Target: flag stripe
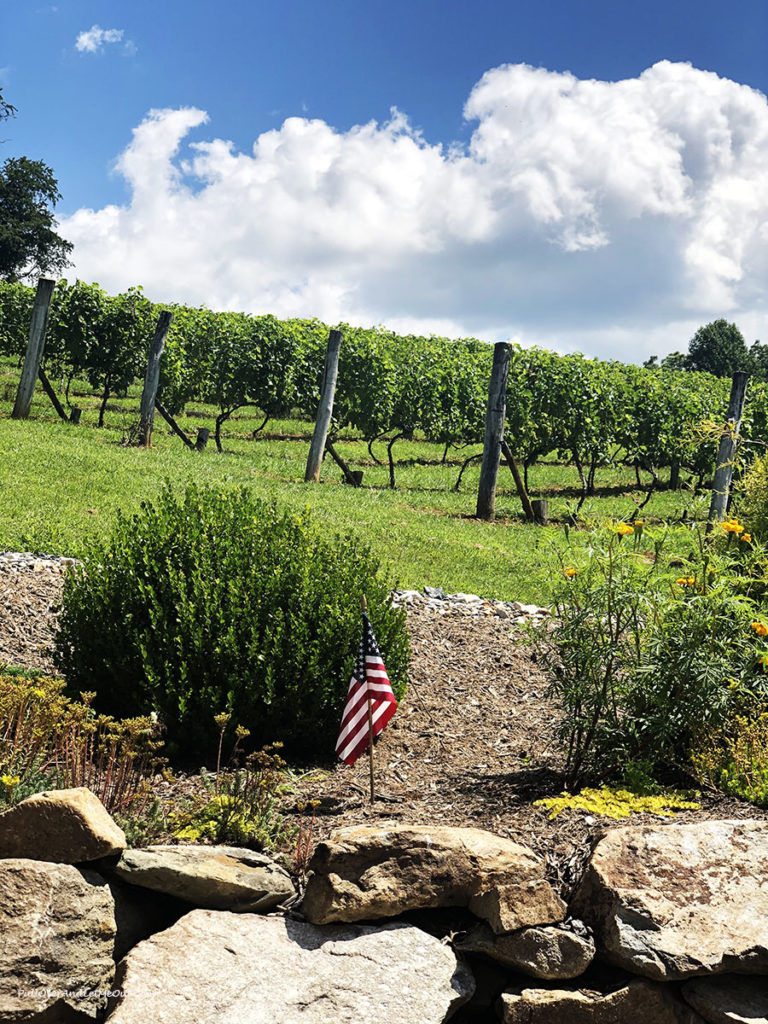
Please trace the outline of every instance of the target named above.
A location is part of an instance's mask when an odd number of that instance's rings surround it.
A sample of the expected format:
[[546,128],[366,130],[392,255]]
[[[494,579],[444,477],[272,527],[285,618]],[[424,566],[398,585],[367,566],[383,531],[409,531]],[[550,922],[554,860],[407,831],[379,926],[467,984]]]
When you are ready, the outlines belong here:
[[372,729],[374,737],[381,733],[395,713],[397,703],[369,621],[364,614],[362,637],[354,669],[348,690],[336,750],[338,756],[351,766],[367,748],[369,744],[368,703],[370,698]]

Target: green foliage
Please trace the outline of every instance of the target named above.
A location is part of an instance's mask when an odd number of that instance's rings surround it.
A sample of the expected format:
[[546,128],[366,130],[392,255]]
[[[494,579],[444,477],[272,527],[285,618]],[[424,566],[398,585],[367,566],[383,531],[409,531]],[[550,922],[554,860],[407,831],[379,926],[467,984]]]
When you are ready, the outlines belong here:
[[701,782],[715,786],[725,792],[763,807],[768,806],[768,713],[764,704],[748,699],[741,702],[724,726],[713,733],[702,733],[696,737],[691,754],[691,764],[694,774]]
[[739,508],[741,513],[748,519],[755,537],[764,540],[768,540],[768,455],[762,455],[755,458],[740,482]]
[[0,680],[0,801],[11,804],[42,790],[83,786],[91,789],[111,812],[141,815],[149,796],[148,779],[161,764],[157,752],[160,746],[149,718],[133,718],[120,721],[94,713],[90,706],[93,694],[81,694],[82,701],[72,701],[64,695],[64,681],[43,676],[1,675]]
[[660,794],[639,794],[623,788],[599,787],[601,788],[585,788],[577,795],[565,793],[560,796],[536,800],[533,806],[540,806],[550,811],[549,818],[554,819],[565,810],[580,810],[592,814],[618,820],[627,818],[634,813],[649,813],[667,817],[672,817],[675,810],[700,809],[700,804],[690,799],[690,794],[679,791],[671,791]]
[[[34,161],[25,157],[7,158],[0,170],[0,277],[13,282],[31,274],[44,275],[59,271],[68,265],[73,245],[55,233],[53,208],[61,197],[56,180],[50,167],[41,161]],[[3,105],[0,99],[0,118]]]
[[403,612],[390,608],[389,587],[367,545],[352,536],[326,538],[308,514],[288,514],[274,505],[254,500],[246,490],[189,487],[179,498],[167,486],[155,502],[145,501],[132,519],[119,515],[111,538],[91,544],[83,568],[67,575],[57,638],[57,658],[71,686],[96,689],[96,706],[115,715],[156,712],[168,730],[168,740],[176,752],[196,757],[213,744],[212,714],[222,707],[251,732],[255,744],[281,740],[296,754],[331,751],[360,636],[360,597],[364,593],[396,694],[404,693],[409,651]]
[[653,538],[622,523],[613,529],[609,539],[595,535],[586,558],[571,548],[560,553],[561,581],[555,592],[556,619],[539,634],[545,661],[554,673],[552,688],[564,711],[560,737],[567,751],[566,786],[572,792],[586,780],[617,776],[628,762],[644,762],[651,770],[683,762],[693,733],[702,727],[716,728],[726,719],[735,698],[741,693],[765,690],[762,674],[755,670],[760,658],[755,601],[750,597],[752,560],[758,559],[751,545],[735,539],[740,525],[729,521],[709,545],[696,538],[687,558],[668,566],[662,537]]
[[[207,797],[205,802],[188,813],[175,814],[173,836],[178,839],[196,842],[202,840],[217,844],[234,844],[260,849],[269,849],[286,844],[289,830],[279,810],[280,799],[292,789],[284,760],[279,755],[280,744],[274,744],[252,753],[239,765],[239,742],[249,734],[247,729],[238,728],[238,738],[229,767],[223,770],[219,764],[212,778],[204,769],[201,774]],[[223,729],[229,721],[229,715],[216,716],[217,724]]]
[[689,344],[685,367],[690,370],[707,372],[719,377],[731,377],[736,371],[751,370],[751,359],[743,335],[736,325],[721,318],[699,328]]

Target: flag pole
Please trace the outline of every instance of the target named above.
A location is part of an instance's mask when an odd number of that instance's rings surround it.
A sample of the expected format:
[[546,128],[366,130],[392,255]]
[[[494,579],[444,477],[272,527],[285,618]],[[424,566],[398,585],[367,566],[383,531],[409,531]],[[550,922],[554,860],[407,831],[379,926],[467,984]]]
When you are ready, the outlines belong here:
[[[372,806],[375,798],[374,765],[374,757],[373,753],[374,743],[372,712],[372,704],[370,694],[368,690],[367,703],[367,707],[369,738],[369,758],[370,780],[370,802]],[[367,611],[367,601],[364,593],[361,597],[362,612],[364,616]]]

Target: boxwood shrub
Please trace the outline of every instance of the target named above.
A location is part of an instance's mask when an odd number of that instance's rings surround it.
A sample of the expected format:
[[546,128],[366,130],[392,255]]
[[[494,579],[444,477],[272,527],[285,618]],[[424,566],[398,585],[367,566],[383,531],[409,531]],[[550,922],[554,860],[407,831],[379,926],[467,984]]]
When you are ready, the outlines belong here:
[[370,617],[398,700],[405,691],[409,651],[403,612],[388,604],[390,587],[366,543],[352,535],[328,537],[307,511],[299,515],[253,498],[246,489],[201,488],[191,485],[179,496],[167,485],[155,501],[144,501],[134,516],[119,515],[110,538],[92,542],[82,566],[71,571],[65,582],[56,640],[56,660],[72,691],[96,691],[95,709],[125,718],[155,712],[167,730],[167,748],[188,761],[209,757],[217,737],[213,714],[228,710],[234,722],[249,729],[252,745],[282,740],[288,753],[310,756],[332,754],[361,631],[361,594],[367,597]]

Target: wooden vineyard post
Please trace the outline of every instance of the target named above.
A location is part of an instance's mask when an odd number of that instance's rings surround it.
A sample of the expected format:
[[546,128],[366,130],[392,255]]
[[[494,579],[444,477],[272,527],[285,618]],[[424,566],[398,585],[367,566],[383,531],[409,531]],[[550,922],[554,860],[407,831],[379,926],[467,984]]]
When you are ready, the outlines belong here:
[[733,375],[726,422],[720,439],[708,519],[708,531],[712,529],[712,524],[722,520],[726,512],[733,472],[734,460],[745,399],[748,376],[746,372],[740,371]]
[[500,342],[495,345],[486,416],[483,454],[477,501],[476,514],[479,519],[492,520],[495,514],[495,499],[496,487],[505,419],[507,382],[510,360],[510,346],[506,343]]
[[42,278],[38,280],[31,319],[28,344],[12,416],[15,420],[28,418],[43,355],[47,322],[52,295],[56,283],[53,279]]
[[501,445],[501,451],[511,471],[526,519],[531,522],[535,521],[539,521],[534,511],[533,506],[521,477],[514,459],[514,456],[506,440],[502,438]]
[[68,417],[41,365],[38,371],[38,376],[41,383],[46,394],[49,398],[61,420],[68,422]]
[[305,472],[305,482],[319,482],[323,456],[326,445],[326,440],[331,421],[338,371],[339,352],[342,334],[339,330],[331,330],[328,339],[321,393],[312,440]]
[[155,405],[159,380],[160,362],[164,349],[167,336],[173,316],[172,312],[164,310],[159,315],[149,353],[140,408],[140,418],[138,436],[138,444],[146,448],[150,446],[153,426]]

